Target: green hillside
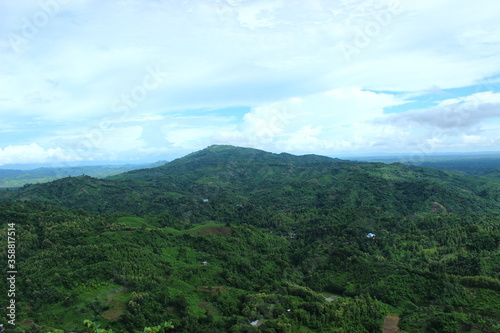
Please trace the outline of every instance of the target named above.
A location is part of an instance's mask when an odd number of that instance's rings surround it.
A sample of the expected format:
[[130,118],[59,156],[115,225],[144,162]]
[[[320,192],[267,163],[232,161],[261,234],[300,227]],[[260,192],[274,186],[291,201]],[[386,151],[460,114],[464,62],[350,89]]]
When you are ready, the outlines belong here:
[[71,176],[71,177],[83,175],[87,175],[98,178],[103,178],[132,170],[154,167],[165,164],[165,161],[161,161],[153,164],[135,165],[120,165],[98,166],[63,167],[50,168],[44,167],[28,170],[0,169],[0,189],[21,187],[27,184],[32,184],[43,183]]
[[470,157],[468,158],[463,158],[459,159],[455,158],[437,158],[421,161],[418,165],[465,174],[472,175],[480,175],[492,177],[500,177],[500,157]]
[[394,158],[396,157],[354,157],[354,159],[362,161],[392,163],[399,162],[407,164],[432,168],[448,171],[460,174],[493,177],[500,177],[500,157],[496,154],[476,154],[472,153],[470,154],[443,156],[436,155],[424,156],[419,156],[418,158],[410,159],[402,157]]
[[476,177],[465,177],[439,170],[396,164],[353,162],[312,155],[294,156],[287,154],[272,154],[253,149],[237,148],[229,146],[213,146],[157,168],[136,170],[102,180],[84,176],[66,178],[46,184],[27,186],[20,191],[0,192],[0,197],[37,201],[100,212],[121,212],[140,216],[151,213],[158,213],[166,209],[185,214],[195,214],[205,207],[202,200],[209,199],[210,207],[218,211],[233,211],[235,205],[249,204],[261,207],[316,208],[369,210],[376,209],[409,214],[430,211],[438,203],[451,213],[495,211],[500,207],[500,180]]
[[[406,165],[344,161],[315,155],[296,156],[228,146],[212,146],[159,167],[132,171],[103,179],[86,176],[70,177],[45,184],[25,186],[21,190],[0,192],[1,239],[6,245],[8,228],[14,223],[18,240],[16,247],[17,282],[17,326],[11,332],[47,332],[59,329],[69,332],[85,332],[84,319],[119,332],[137,332],[167,322],[178,332],[382,332],[384,317],[398,319],[399,332],[500,332],[500,195],[498,178],[464,176],[433,169]],[[1,285],[0,299],[7,305],[7,286]],[[0,260],[8,262],[5,250]]]

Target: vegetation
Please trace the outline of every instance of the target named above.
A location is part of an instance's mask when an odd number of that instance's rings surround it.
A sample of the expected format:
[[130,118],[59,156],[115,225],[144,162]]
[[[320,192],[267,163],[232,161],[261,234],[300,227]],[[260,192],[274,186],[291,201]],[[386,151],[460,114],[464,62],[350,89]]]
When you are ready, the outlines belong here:
[[153,164],[135,165],[124,165],[92,166],[70,167],[64,167],[50,168],[44,167],[28,170],[0,169],[0,189],[14,188],[21,187],[27,184],[43,183],[66,177],[71,177],[83,175],[88,175],[93,177],[102,178],[141,168],[148,168],[162,165],[166,163],[164,160]]
[[[118,332],[154,332],[168,329],[174,332],[381,332],[384,317],[398,315],[400,332],[500,332],[500,204],[497,178],[462,176],[443,171],[399,164],[349,162],[312,155],[300,157],[225,146],[213,146],[157,168],[134,171],[104,179],[73,177],[3,193],[0,203],[1,241],[6,243],[8,223],[15,223],[18,236],[16,258],[19,274],[17,284],[17,325],[11,332],[46,332],[58,329],[68,332],[85,332],[89,328]],[[8,290],[0,290],[3,303]],[[6,263],[6,252],[0,259]]]
[[411,159],[388,157],[370,157],[362,158],[363,161],[378,162],[390,163],[399,162],[411,165],[421,166],[431,168],[448,171],[464,175],[470,175],[494,177],[500,177],[500,158],[492,154],[481,154],[479,153],[474,156],[460,155],[447,155],[441,156],[437,155],[423,156],[415,156]]
[[416,165],[440,169],[443,170],[451,171],[462,174],[473,175],[480,175],[494,177],[500,177],[500,171],[499,167],[500,163],[500,158],[491,156],[489,157],[484,157],[454,158],[441,158],[427,159],[415,164]]

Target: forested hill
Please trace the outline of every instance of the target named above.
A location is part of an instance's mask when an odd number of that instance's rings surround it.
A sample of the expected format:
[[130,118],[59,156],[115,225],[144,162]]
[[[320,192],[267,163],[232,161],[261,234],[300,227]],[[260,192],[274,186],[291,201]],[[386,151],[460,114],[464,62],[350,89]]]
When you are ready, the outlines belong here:
[[[9,332],[128,332],[133,333],[170,331],[188,333],[256,332],[277,333],[299,332],[352,333],[395,332],[397,324],[400,332],[500,333],[500,196],[498,178],[463,176],[438,170],[400,164],[353,162],[312,155],[271,154],[260,150],[227,146],[212,146],[159,167],[132,171],[104,179],[81,176],[0,192],[0,240],[9,251],[0,251],[0,260],[19,272],[15,281],[16,326],[8,326]],[[0,287],[0,304],[9,304],[8,294],[12,284],[2,283]]]
[[42,167],[34,169],[25,170],[9,169],[0,169],[0,189],[13,188],[21,187],[26,184],[30,184],[43,183],[70,176],[74,176],[87,175],[98,178],[102,178],[141,168],[150,168],[165,164],[167,161],[159,161],[153,164],[133,165],[103,165],[91,166],[69,167],[56,167],[50,168],[46,167]]
[[499,210],[500,186],[498,180],[461,176],[437,170],[400,164],[390,164],[345,161],[316,155],[295,156],[288,154],[274,154],[254,149],[228,146],[212,146],[156,168],[135,170],[101,180],[86,176],[66,178],[45,184],[27,186],[19,190],[0,193],[3,199],[29,200],[100,212],[122,212],[139,216],[166,210],[185,215],[199,211],[208,200],[212,209],[232,210],[237,205],[252,205],[260,207],[277,207],[282,210],[304,208],[348,209],[365,211],[369,214],[388,211],[409,215],[437,210],[452,213],[475,213]]

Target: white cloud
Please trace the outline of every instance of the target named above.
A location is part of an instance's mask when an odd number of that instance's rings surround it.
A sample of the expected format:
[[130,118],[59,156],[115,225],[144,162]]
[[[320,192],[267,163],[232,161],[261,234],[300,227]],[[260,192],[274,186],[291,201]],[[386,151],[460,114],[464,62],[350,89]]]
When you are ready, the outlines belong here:
[[212,143],[229,142],[237,145],[250,146],[275,151],[290,151],[298,153],[312,152],[326,154],[349,153],[358,152],[365,153],[370,151],[383,152],[402,152],[417,149],[443,151],[447,148],[474,150],[474,140],[491,150],[497,143],[500,121],[496,121],[500,116],[499,103],[494,103],[500,94],[479,93],[442,102],[439,106],[430,109],[409,111],[396,114],[384,114],[384,108],[405,103],[404,98],[388,94],[366,91],[356,88],[334,90],[301,98],[291,99],[254,108],[244,117],[244,121],[239,127],[218,132],[212,138]]
[[[438,106],[446,106],[459,104],[464,105],[471,107],[479,106],[481,104],[500,104],[500,93],[494,93],[490,91],[485,92],[481,92],[461,97],[443,100],[438,103]],[[479,88],[483,88],[480,85]]]
[[0,148],[0,165],[23,163],[41,163],[64,162],[82,161],[82,157],[67,151],[59,147],[55,148],[50,148],[46,149],[34,143],[29,145],[15,145],[17,146],[10,145],[4,148]]
[[371,139],[367,138],[368,134],[378,136],[380,130],[369,126],[367,122],[383,114],[383,109],[388,106],[401,104],[405,102],[390,94],[376,93],[355,88],[337,89],[318,94],[289,99],[282,101],[256,107],[244,116],[243,121],[239,128],[215,133],[213,138],[213,142],[231,141],[237,144],[272,150],[309,152],[329,152],[357,146],[365,148],[370,145]]
[[[493,121],[497,114],[498,94],[490,92],[447,100],[430,111],[413,111],[391,116],[383,114],[384,107],[398,105],[411,95],[434,86],[445,89],[475,85],[484,78],[499,75],[500,51],[500,2],[480,0],[458,4],[453,0],[431,1],[382,0],[370,1],[338,1],[230,0],[142,1],[54,0],[42,2],[34,1],[0,2],[0,38],[0,115],[3,129],[20,133],[20,126],[28,117],[41,124],[40,130],[30,136],[26,131],[22,142],[36,142],[45,147],[63,147],[56,142],[79,141],[88,128],[96,128],[96,123],[106,122],[115,129],[102,131],[106,138],[88,157],[111,156],[137,150],[162,149],[170,144],[176,147],[202,148],[209,141],[257,146],[268,149],[308,149],[326,152],[345,149],[362,150],[398,146],[402,151],[430,136],[419,126],[437,127],[452,133],[455,141],[442,139],[441,146],[456,145],[460,131],[450,117],[460,116],[460,127],[468,129],[466,135],[488,135],[486,142],[497,142],[484,129],[485,121]],[[205,119],[192,109],[210,110],[233,106],[250,106],[253,110],[238,122],[215,120],[209,112]],[[152,89],[143,89],[148,68],[161,68],[162,80]],[[147,116],[161,122],[154,135],[143,135],[140,128],[149,126]],[[22,37],[22,51],[16,52],[11,43],[13,34]],[[42,17],[45,11],[49,19],[28,32],[36,16]],[[366,90],[407,92],[404,97],[372,92]],[[46,9],[39,4],[59,1],[60,5]],[[18,144],[6,137],[4,145]],[[498,89],[498,83],[494,83],[489,91]]]
[[483,142],[487,139],[477,135],[463,135],[462,141],[466,144],[474,144],[485,143]]

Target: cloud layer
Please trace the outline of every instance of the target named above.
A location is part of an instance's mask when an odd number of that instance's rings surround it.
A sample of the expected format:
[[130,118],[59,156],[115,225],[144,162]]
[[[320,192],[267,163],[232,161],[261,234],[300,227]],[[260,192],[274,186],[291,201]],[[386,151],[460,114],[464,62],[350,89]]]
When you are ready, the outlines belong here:
[[[28,0],[0,3],[0,127],[0,164],[74,160],[155,159],[162,156],[174,156],[215,143],[226,143],[294,153],[320,153],[330,155],[348,152],[408,152],[432,140],[434,150],[447,151],[499,150],[498,99],[500,51],[500,25],[496,13],[500,12],[500,3],[485,0],[458,4],[454,1],[357,0],[327,1],[201,0],[167,1]],[[431,107],[414,109],[410,102],[430,100]],[[387,108],[398,106],[399,113],[389,114]],[[23,153],[31,150],[33,159],[25,159]]]

